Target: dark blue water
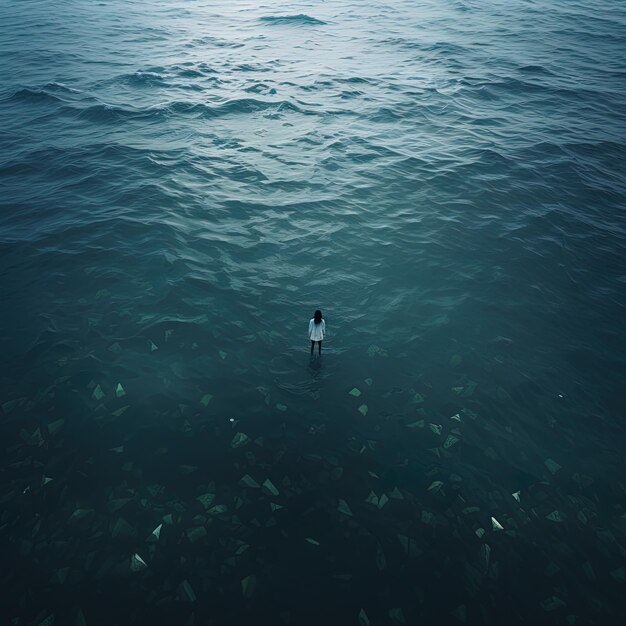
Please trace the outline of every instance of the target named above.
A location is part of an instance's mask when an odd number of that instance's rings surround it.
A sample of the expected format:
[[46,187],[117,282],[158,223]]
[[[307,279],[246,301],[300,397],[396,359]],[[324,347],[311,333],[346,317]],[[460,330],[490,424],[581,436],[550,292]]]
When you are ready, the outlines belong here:
[[[0,622],[15,625],[372,625],[398,624],[615,625],[626,622],[626,400],[626,214],[626,4],[595,0],[270,3],[187,1],[0,1],[0,418]],[[309,358],[308,321],[317,307],[323,310],[328,330],[321,357]]]

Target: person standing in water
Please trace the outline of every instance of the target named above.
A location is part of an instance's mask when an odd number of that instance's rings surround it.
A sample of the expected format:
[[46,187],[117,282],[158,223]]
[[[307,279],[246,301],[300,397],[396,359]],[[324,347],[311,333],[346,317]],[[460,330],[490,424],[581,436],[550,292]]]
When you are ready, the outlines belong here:
[[325,321],[320,310],[316,310],[314,313],[314,317],[309,321],[309,335],[311,342],[311,356],[314,352],[315,341],[318,343],[318,354],[321,355],[322,340],[324,339],[325,333]]

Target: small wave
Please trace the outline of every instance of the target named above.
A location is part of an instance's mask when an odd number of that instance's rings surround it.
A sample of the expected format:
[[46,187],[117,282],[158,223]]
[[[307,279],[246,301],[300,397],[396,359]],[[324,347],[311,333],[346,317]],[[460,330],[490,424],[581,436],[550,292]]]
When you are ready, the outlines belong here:
[[131,85],[138,86],[142,86],[165,85],[165,77],[158,73],[149,71],[138,71],[132,74],[125,76],[121,79]]
[[265,16],[260,18],[261,21],[271,24],[284,24],[307,25],[324,25],[328,23],[305,14],[296,14],[298,15],[274,16]]
[[40,89],[28,88],[22,88],[7,97],[7,101],[26,102],[36,102],[64,103],[64,100],[58,96],[51,93],[44,88]]

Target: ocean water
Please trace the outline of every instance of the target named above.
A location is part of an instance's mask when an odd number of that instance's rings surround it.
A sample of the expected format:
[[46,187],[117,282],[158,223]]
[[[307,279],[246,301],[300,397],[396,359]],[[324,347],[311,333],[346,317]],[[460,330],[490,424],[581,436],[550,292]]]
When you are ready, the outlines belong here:
[[[626,623],[626,340],[626,216],[626,4],[593,0],[328,2],[1,0],[0,5],[0,419],[0,623],[15,625],[381,625],[402,624],[609,625]],[[309,355],[308,321],[316,307],[323,310],[328,330],[321,357]]]

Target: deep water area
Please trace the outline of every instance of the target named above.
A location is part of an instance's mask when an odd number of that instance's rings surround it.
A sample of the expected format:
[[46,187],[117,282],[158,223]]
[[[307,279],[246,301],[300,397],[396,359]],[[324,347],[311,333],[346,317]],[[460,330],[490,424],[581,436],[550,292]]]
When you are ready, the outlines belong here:
[[[626,624],[626,3],[595,0],[429,0],[290,2],[135,0],[0,1],[0,624],[14,626],[457,626],[616,626]],[[315,309],[322,309],[327,329],[321,356],[309,354],[308,325]]]

